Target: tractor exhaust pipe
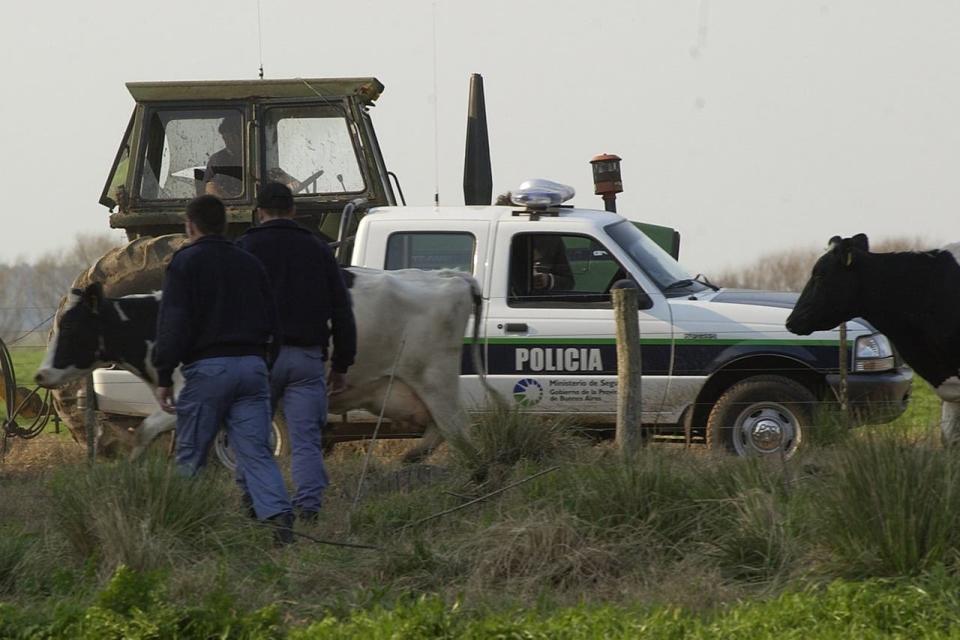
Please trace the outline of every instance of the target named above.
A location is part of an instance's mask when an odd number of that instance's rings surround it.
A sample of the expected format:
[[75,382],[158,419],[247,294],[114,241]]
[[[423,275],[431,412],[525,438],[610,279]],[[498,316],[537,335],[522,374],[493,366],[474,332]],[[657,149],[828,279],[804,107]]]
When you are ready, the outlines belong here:
[[482,75],[474,73],[470,78],[463,186],[464,192],[465,205],[491,205],[493,188],[491,163]]

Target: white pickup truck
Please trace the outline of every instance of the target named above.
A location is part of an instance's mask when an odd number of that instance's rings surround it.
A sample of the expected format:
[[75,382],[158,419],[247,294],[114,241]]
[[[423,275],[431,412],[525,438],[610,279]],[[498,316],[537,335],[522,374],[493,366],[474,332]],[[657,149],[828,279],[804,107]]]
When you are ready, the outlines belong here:
[[[381,269],[458,269],[472,273],[484,288],[482,332],[489,382],[515,403],[534,413],[575,413],[579,423],[611,428],[616,414],[617,370],[611,291],[613,284],[628,279],[640,289],[643,422],[661,435],[683,436],[743,455],[795,452],[822,403],[836,403],[839,384],[839,338],[837,330],[800,337],[789,333],[784,325],[797,294],[721,289],[695,278],[629,220],[611,212],[566,207],[556,203],[532,206],[406,207],[375,207],[358,222],[350,265]],[[887,339],[862,320],[847,323],[850,346],[848,385],[853,414],[861,421],[884,422],[903,413],[909,397],[913,372],[903,366]],[[155,407],[147,390],[135,396],[125,372],[99,370],[94,377],[100,410],[109,412],[146,415]],[[461,387],[468,408],[480,410],[484,395],[465,349]],[[369,430],[361,413],[350,414],[350,425],[331,419],[333,440],[360,437]]]

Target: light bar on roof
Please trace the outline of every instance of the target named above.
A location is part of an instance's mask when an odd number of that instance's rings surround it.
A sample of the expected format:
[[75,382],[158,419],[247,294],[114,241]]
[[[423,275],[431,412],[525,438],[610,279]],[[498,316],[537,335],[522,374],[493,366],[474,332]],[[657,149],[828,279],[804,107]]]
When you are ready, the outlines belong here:
[[574,197],[576,191],[573,187],[545,179],[531,179],[522,183],[518,189],[511,192],[511,201],[517,205],[538,208],[558,206]]

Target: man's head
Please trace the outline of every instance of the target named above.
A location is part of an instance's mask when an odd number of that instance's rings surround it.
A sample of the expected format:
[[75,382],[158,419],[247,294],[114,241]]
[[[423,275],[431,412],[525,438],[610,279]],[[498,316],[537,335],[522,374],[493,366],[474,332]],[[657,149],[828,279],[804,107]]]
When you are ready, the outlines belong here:
[[257,198],[257,212],[259,220],[263,222],[277,218],[293,218],[295,211],[294,201],[291,189],[280,182],[269,182],[262,187]]
[[221,135],[227,148],[233,150],[237,150],[241,146],[242,138],[242,121],[240,115],[236,113],[230,113],[223,118],[218,127],[218,131]]
[[212,195],[202,195],[195,198],[186,206],[186,226],[187,234],[191,241],[203,235],[218,234],[223,234],[226,228],[226,215],[225,208],[220,199]]

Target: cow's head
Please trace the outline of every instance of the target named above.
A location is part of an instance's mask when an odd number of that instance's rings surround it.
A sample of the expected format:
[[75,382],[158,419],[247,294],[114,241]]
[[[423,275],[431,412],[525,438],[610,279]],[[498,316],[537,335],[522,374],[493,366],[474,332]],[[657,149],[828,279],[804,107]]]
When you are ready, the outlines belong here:
[[815,263],[811,275],[786,323],[787,329],[796,334],[807,335],[815,331],[831,329],[844,322],[860,315],[861,285],[859,263],[870,249],[866,234],[858,234],[850,238],[832,237],[829,243],[829,250]]
[[73,289],[68,295],[64,309],[55,325],[44,360],[35,376],[36,383],[44,387],[57,387],[81,377],[102,364],[100,360],[104,342],[101,314],[104,300],[102,284],[94,282],[83,290]]

